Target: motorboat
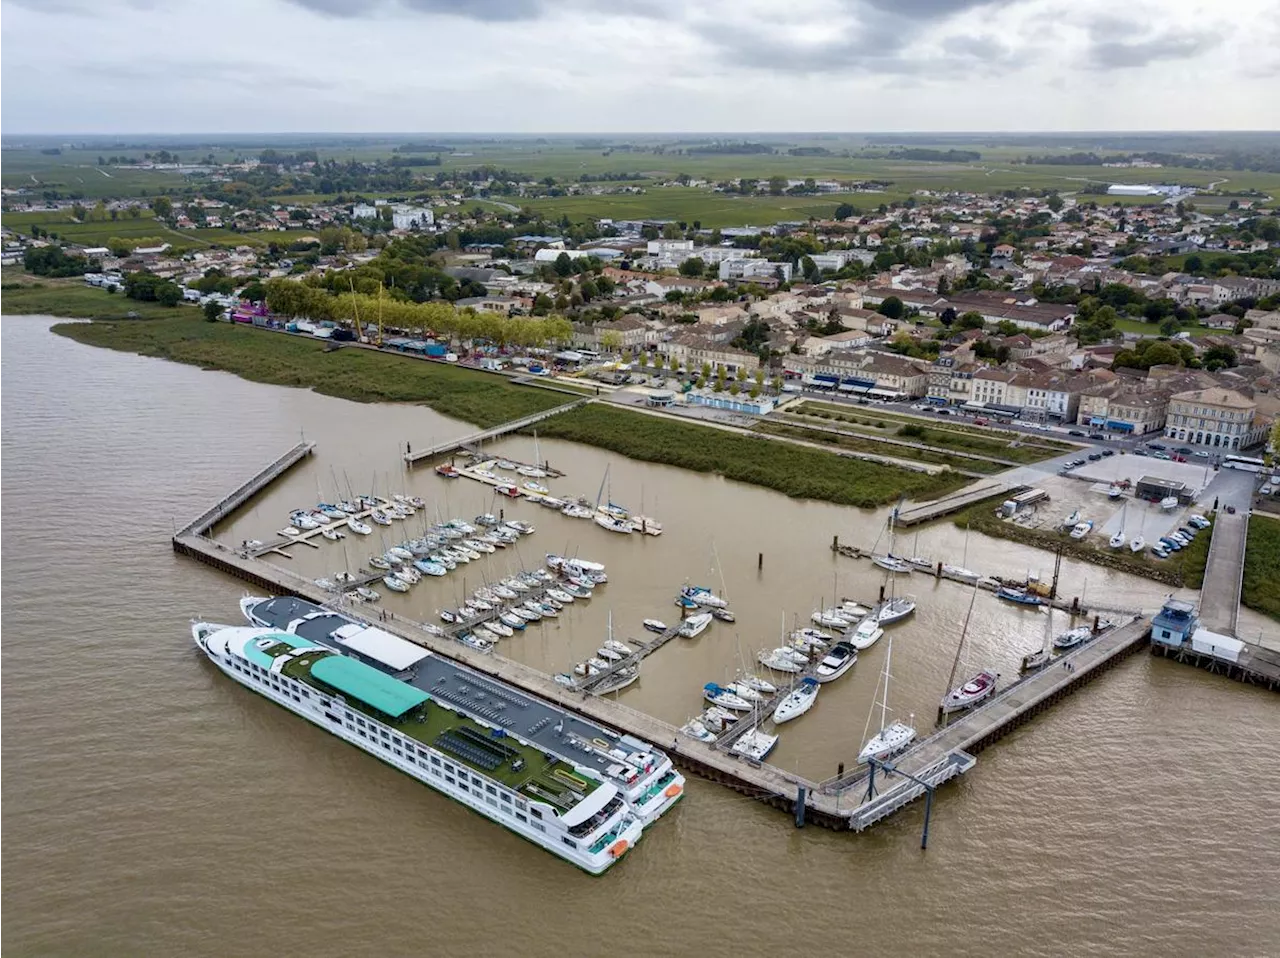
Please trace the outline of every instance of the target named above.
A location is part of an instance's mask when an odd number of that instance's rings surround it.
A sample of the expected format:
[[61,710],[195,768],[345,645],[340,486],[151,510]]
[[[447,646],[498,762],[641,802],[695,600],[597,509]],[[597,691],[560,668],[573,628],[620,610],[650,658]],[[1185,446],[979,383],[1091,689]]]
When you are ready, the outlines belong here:
[[443,463],[435,466],[435,472],[439,475],[447,479],[455,479],[461,477],[461,473],[452,463]]
[[832,638],[830,634],[817,629],[803,628],[790,633],[790,637],[793,647],[808,651],[815,649],[824,650],[828,647]]
[[683,609],[690,610],[698,608],[697,603],[687,596],[679,595],[674,600],[674,604]]
[[681,596],[690,600],[696,605],[709,608],[727,608],[728,602],[723,598],[714,594],[709,588],[697,586],[684,586],[681,591]]
[[494,645],[493,641],[476,635],[475,633],[464,633],[457,638],[461,643],[477,651],[484,652],[490,652]]
[[1018,604],[1033,606],[1039,606],[1043,603],[1041,599],[1024,588],[1001,586],[996,591],[997,598]]
[[343,534],[331,527],[324,527],[320,530],[322,536],[326,539],[332,541],[336,541],[344,538]]
[[762,650],[758,655],[758,660],[760,664],[773,671],[788,673],[798,673],[804,668],[807,658],[799,662],[795,657],[796,650],[785,647],[780,647],[772,650]]
[[278,530],[278,534],[287,537],[295,537],[301,534],[302,530],[294,526],[288,526]]
[[730,752],[751,761],[762,762],[772,750],[778,741],[778,735],[766,733],[757,728],[749,730],[741,735],[730,748]]
[[313,580],[316,586],[326,591],[336,591],[337,585],[332,580],[322,577]]
[[593,675],[598,674],[599,670],[590,665],[589,663],[584,661],[575,665],[573,670],[576,675],[589,677]]
[[439,610],[438,613],[439,618],[443,621],[451,624],[458,621],[458,615],[450,610]]
[[377,591],[365,586],[360,586],[354,590],[360,597],[363,601],[370,602],[376,602],[380,600],[381,596]]
[[1129,547],[1132,552],[1141,552],[1145,545],[1145,538],[1141,535],[1139,535],[1130,540]]
[[1094,633],[1089,626],[1079,626],[1059,634],[1053,641],[1054,647],[1061,650],[1073,648],[1092,638]]
[[697,637],[710,625],[714,618],[708,613],[699,613],[686,618],[677,631],[680,638],[691,639]]
[[711,614],[716,620],[728,623],[732,623],[736,621],[736,616],[733,612],[726,608],[713,607],[709,610]]
[[1092,530],[1093,524],[1092,520],[1085,520],[1076,524],[1070,532],[1070,538],[1077,540],[1081,540],[1088,536]]
[[561,508],[561,513],[567,517],[579,519],[591,519],[595,516],[591,509],[576,503],[570,503]]
[[1109,540],[1109,548],[1116,549],[1123,547],[1126,543],[1126,537],[1124,531],[1120,530],[1111,536]]
[[387,575],[382,580],[385,587],[392,591],[403,593],[409,591],[409,585],[407,582],[395,575]]
[[818,682],[825,683],[833,681],[839,678],[849,671],[857,662],[857,651],[854,645],[846,641],[840,641],[833,646],[819,663],[815,671],[815,677]]
[[434,637],[445,637],[446,633],[440,627],[430,623],[421,624],[421,629]]
[[505,459],[499,459],[494,462],[494,467],[507,471],[514,471],[517,467],[515,463]]
[[814,704],[821,686],[815,677],[804,677],[798,686],[786,694],[777,705],[772,716],[773,721],[778,724],[794,719],[806,713]]
[[380,509],[370,510],[369,517],[374,523],[385,526],[391,525],[393,521],[391,517],[384,511]]
[[513,499],[518,498],[522,495],[521,489],[513,484],[500,484],[494,488],[496,493]]
[[497,482],[502,481],[500,476],[488,469],[478,468],[472,471],[474,475],[482,479]]
[[303,512],[295,512],[290,515],[290,519],[291,525],[303,531],[313,531],[319,528],[321,523],[307,513]]
[[941,706],[943,713],[950,713],[973,707],[994,693],[998,676],[993,670],[983,669],[967,681],[957,686],[947,693],[942,700]]
[[1171,496],[1163,498],[1158,505],[1163,510],[1168,511],[1176,509],[1179,504],[1177,497]]
[[872,555],[871,560],[874,564],[890,572],[897,574],[910,573],[914,567],[908,560],[889,554],[882,555]]
[[711,705],[703,714],[703,719],[709,728],[719,729],[737,722],[741,717],[738,713],[717,705]]
[[532,480],[528,480],[522,483],[524,489],[540,495],[545,495],[549,493],[549,488],[545,485],[539,482]]
[[629,520],[634,530],[648,535],[657,536],[662,534],[663,530],[662,524],[656,520],[650,517],[642,515],[630,515]]
[[872,609],[862,605],[852,600],[844,599],[836,611],[844,617],[852,621],[859,620],[871,613]]
[[886,626],[894,624],[909,616],[915,612],[917,606],[915,601],[908,597],[893,597],[880,604],[876,613],[878,621],[881,626]]
[[817,610],[812,613],[811,619],[814,623],[824,627],[843,631],[849,628],[853,622],[836,610],[827,610]]
[[622,661],[623,655],[610,648],[602,646],[598,648],[596,653],[598,657],[610,662]]
[[642,624],[645,629],[651,632],[660,634],[666,632],[667,628],[666,624],[659,620],[653,619],[645,619]]
[[335,573],[332,577],[335,582],[342,584],[348,584],[352,583],[356,580],[356,576],[352,573],[348,571],[340,571]]
[[691,737],[704,742],[714,742],[717,736],[710,731],[698,720],[695,719],[690,721],[680,728],[680,732]]
[[735,684],[740,685],[744,685],[757,691],[771,695],[777,693],[777,687],[771,682],[752,673],[744,672],[737,680]]
[[353,532],[360,535],[368,535],[372,533],[372,527],[360,520],[350,516],[346,521],[348,528]]
[[710,703],[734,711],[750,711],[752,707],[751,703],[737,694],[712,682],[704,685],[704,699]]
[[507,522],[506,526],[525,536],[534,534],[536,528],[531,524],[522,520],[513,519]]
[[860,651],[868,648],[875,644],[884,634],[884,629],[879,623],[879,618],[873,615],[862,620],[848,639],[855,649]]

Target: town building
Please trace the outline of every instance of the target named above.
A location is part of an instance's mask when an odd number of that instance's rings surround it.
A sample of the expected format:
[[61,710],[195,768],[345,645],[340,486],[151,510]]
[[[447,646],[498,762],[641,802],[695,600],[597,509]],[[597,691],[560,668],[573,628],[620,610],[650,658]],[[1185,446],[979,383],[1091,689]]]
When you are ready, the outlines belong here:
[[1266,423],[1257,416],[1257,406],[1254,400],[1237,391],[1218,387],[1180,392],[1170,399],[1165,433],[1169,438],[1188,443],[1216,448],[1241,449],[1260,443],[1266,436]]

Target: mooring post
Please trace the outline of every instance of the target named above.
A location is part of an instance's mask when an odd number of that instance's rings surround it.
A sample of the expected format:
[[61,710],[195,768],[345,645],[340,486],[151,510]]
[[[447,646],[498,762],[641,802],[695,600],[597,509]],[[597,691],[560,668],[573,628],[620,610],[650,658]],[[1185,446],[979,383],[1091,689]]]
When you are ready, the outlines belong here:
[[805,823],[805,813],[806,791],[805,786],[799,785],[795,808],[795,828],[802,828]]
[[942,574],[943,564],[940,560],[936,565],[935,574],[935,578],[941,578]]
[[1073,614],[1079,611],[1080,600],[1078,596],[1077,597],[1073,597],[1071,610]]
[[926,802],[925,815],[922,836],[921,849],[926,851],[928,841],[930,821],[934,791],[933,787],[926,787]]
[[884,601],[885,593],[885,586],[882,584],[879,588],[879,601],[882,602]]
[[406,440],[406,455],[411,455],[411,447],[410,443]]
[[500,523],[505,521],[504,509],[500,507],[500,512],[499,517]]
[[762,571],[763,565],[763,554],[761,551],[758,555],[758,571]]
[[835,552],[839,550],[838,534],[833,536],[832,545],[832,551]]

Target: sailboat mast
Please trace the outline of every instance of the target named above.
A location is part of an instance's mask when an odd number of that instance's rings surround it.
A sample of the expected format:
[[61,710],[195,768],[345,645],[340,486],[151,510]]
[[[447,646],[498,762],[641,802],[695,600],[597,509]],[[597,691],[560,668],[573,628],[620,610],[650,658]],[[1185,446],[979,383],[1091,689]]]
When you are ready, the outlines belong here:
[[886,652],[886,658],[884,672],[884,688],[881,703],[882,715],[881,732],[887,727],[887,702],[889,689],[890,675],[890,665],[892,649],[892,637],[890,635]]
[[950,690],[955,688],[955,680],[962,657],[967,634],[967,630],[976,598],[977,586],[975,582],[970,602],[962,628],[962,632],[946,688]]

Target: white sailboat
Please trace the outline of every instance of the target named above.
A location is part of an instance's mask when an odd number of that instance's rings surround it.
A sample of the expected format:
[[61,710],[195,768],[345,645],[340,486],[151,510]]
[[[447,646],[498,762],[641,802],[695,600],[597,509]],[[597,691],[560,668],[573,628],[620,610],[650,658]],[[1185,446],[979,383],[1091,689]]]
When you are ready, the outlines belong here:
[[968,626],[977,592],[975,585],[969,608],[966,614],[956,655],[948,682],[950,689],[941,701],[941,711],[946,714],[973,707],[994,693],[998,676],[994,670],[987,668],[982,669],[967,680],[958,685],[953,685],[958,670],[962,662]]
[[1047,611],[1044,638],[1041,648],[1026,655],[1022,659],[1021,668],[1022,672],[1033,671],[1041,668],[1049,663],[1052,657],[1052,636],[1053,610],[1052,606],[1046,606]]
[[894,522],[897,512],[897,507],[890,514],[887,524],[887,528],[889,540],[888,545],[888,550],[885,554],[872,553],[871,559],[874,564],[892,573],[898,574],[911,572],[913,567],[909,561],[897,556],[893,552],[895,535],[894,530]]
[[810,677],[802,678],[800,684],[781,699],[773,713],[772,718],[775,723],[779,724],[796,718],[810,710],[815,702],[821,687],[817,679]]
[[880,730],[866,742],[858,756],[859,763],[870,760],[883,761],[904,751],[916,737],[916,731],[912,726],[897,720],[889,723],[887,703],[890,679],[890,667],[892,647],[892,637],[890,637],[882,676],[883,680],[883,694],[879,703],[881,710],[881,723]]

